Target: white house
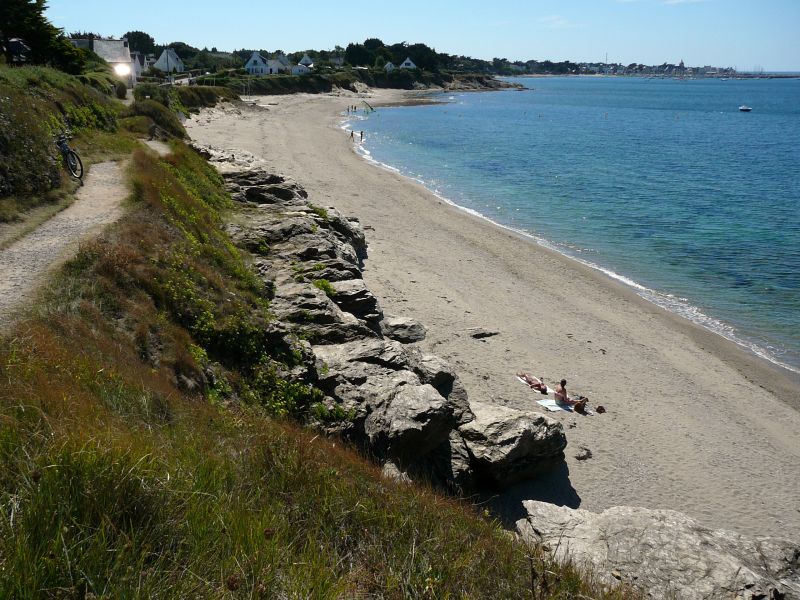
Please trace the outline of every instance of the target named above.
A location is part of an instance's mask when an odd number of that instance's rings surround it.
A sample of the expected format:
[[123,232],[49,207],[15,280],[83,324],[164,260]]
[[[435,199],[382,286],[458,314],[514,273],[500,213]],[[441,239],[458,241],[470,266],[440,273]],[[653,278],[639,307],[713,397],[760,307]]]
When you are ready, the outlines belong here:
[[281,52],[276,55],[275,60],[283,66],[283,70],[287,71],[290,69],[291,65],[286,55]]
[[251,56],[246,63],[244,67],[248,74],[256,76],[260,76],[270,74],[268,63],[268,60],[263,57],[259,52],[253,52]]
[[303,75],[311,73],[311,69],[307,66],[301,63],[302,64],[295,65],[291,67],[291,75]]
[[134,74],[137,78],[143,74],[149,67],[146,55],[136,51],[132,51],[131,55],[133,66],[133,70]]
[[264,76],[286,72],[291,69],[286,66],[278,59],[267,59],[258,52],[253,52],[250,58],[246,63],[244,68],[250,75],[257,76]]
[[401,64],[398,68],[405,69],[417,69],[417,66],[411,61],[410,57],[407,57]]
[[270,74],[285,73],[290,71],[290,66],[285,65],[281,60],[277,59],[269,59],[268,62],[268,69]]
[[311,68],[313,67],[313,62],[311,58],[309,57],[307,53],[304,53],[303,57],[301,59],[298,64],[301,65]]
[[396,69],[396,66],[390,61],[385,64],[384,69],[388,75],[389,72],[390,73]]
[[185,69],[183,62],[178,56],[173,49],[168,47],[164,49],[157,61],[153,65],[154,68],[166,73],[171,73],[175,72],[182,73]]

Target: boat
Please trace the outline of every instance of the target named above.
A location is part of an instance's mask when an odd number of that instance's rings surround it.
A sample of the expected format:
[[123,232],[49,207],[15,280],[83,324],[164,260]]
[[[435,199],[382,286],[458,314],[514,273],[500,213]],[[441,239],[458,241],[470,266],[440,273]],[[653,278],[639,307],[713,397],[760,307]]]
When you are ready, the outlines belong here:
[[744,105],[742,105],[739,107],[739,111],[744,112],[748,112],[752,111],[752,108],[748,106]]

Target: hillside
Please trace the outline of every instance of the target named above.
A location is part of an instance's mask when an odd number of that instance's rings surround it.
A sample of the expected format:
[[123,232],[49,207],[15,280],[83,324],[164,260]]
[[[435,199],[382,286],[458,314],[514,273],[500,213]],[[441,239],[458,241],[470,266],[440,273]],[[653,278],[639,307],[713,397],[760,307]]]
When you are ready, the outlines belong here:
[[[276,324],[270,293],[252,267],[252,254],[235,246],[224,227],[239,211],[219,175],[199,154],[173,136],[168,157],[157,156],[136,140],[153,122],[168,126],[162,108],[128,110],[73,79],[44,69],[20,69],[11,74],[0,70],[0,96],[15,95],[13,123],[26,123],[40,160],[25,163],[26,179],[6,178],[15,197],[8,219],[25,219],[27,209],[57,192],[68,198],[72,190],[52,167],[49,134],[68,114],[77,133],[75,145],[90,164],[101,158],[127,158],[130,193],[124,216],[62,267],[21,321],[0,340],[0,553],[0,597],[391,597],[588,597],[623,598],[629,594],[592,588],[590,575],[550,563],[545,548],[522,546],[469,502],[446,497],[425,485],[388,481],[372,462],[340,439],[302,428],[321,397],[321,391],[292,375],[305,360],[303,344]],[[26,161],[17,145],[4,143],[0,159],[7,174],[13,161]],[[26,87],[15,84],[33,78],[39,84]]]

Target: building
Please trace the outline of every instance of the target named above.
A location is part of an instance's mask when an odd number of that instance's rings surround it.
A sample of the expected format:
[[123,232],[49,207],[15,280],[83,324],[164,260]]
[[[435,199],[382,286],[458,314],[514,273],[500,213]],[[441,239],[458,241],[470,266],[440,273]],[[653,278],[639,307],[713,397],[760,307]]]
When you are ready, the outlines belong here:
[[307,66],[301,63],[302,64],[295,65],[291,67],[291,75],[305,75],[311,73],[311,69]]
[[157,61],[152,65],[154,69],[157,69],[165,73],[181,73],[185,71],[184,64],[172,48],[167,47],[163,51]]
[[280,57],[275,59],[266,59],[263,55],[258,52],[253,52],[244,67],[248,74],[255,76],[262,76],[286,73],[292,70],[290,66],[284,65],[284,62],[280,60]]
[[248,74],[255,76],[261,76],[270,74],[268,62],[259,52],[253,52],[251,56],[246,63],[244,67]]
[[305,66],[309,68],[313,68],[313,62],[311,58],[310,58],[306,52],[303,56],[299,63],[297,64]]
[[387,74],[393,72],[396,68],[396,66],[390,61],[384,65],[384,70],[385,70]]
[[140,77],[140,76],[150,68],[152,61],[148,61],[148,57],[143,53],[135,51],[131,51],[131,56],[133,67],[133,71],[136,78]]
[[417,69],[417,66],[411,61],[410,57],[407,57],[401,64],[399,67],[401,69]]
[[108,39],[95,38],[91,39],[69,39],[70,43],[76,47],[90,50],[111,65],[116,74],[131,87],[135,85],[137,76],[135,64],[131,55],[127,39]]

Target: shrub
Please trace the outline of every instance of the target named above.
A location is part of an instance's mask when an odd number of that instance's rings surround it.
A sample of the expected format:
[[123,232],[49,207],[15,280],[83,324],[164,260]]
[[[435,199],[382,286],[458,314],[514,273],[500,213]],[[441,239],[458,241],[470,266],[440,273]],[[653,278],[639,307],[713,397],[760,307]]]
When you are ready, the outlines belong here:
[[9,212],[13,218],[21,209],[47,201],[46,194],[60,185],[61,177],[53,136],[66,127],[65,120],[76,130],[113,132],[116,128],[116,108],[113,100],[89,86],[82,83],[80,79],[52,69],[41,67],[10,68],[0,67],[0,197],[15,196],[21,200],[15,203],[20,207]]
[[324,279],[315,279],[312,284],[324,292],[329,298],[335,295],[336,291],[332,284],[328,280]]
[[132,104],[131,109],[132,114],[146,116],[153,120],[156,125],[171,135],[180,138],[185,137],[186,133],[184,128],[176,115],[172,111],[162,104],[154,100],[137,100]]

